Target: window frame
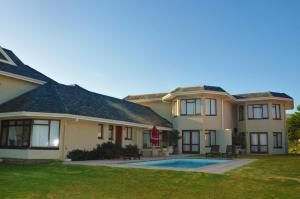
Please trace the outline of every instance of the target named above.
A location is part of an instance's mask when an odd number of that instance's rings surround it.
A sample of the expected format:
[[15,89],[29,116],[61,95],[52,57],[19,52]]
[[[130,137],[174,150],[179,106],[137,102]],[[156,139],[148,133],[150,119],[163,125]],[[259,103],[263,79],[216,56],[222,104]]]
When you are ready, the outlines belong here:
[[[281,105],[279,104],[272,104],[272,114],[273,120],[281,120],[282,119],[281,116]],[[275,117],[273,114],[273,108],[275,108]],[[277,107],[279,110],[278,114],[279,112],[279,118],[277,115]]]
[[[202,107],[202,99],[200,98],[194,98],[192,99],[180,99],[180,115],[183,116],[192,116],[201,115]],[[196,114],[188,114],[187,107],[188,107],[188,103],[192,104],[193,103],[195,105],[194,108],[194,113]],[[197,113],[197,103],[198,99],[200,101],[200,105],[199,108],[200,112]],[[185,101],[185,113],[183,113],[182,108],[182,102]],[[187,102],[189,101],[193,101],[194,102]]]
[[[267,104],[248,104],[247,107],[247,112],[248,120],[260,120],[269,119],[269,105]],[[257,109],[260,108],[261,110],[261,116],[260,118],[256,118],[254,115],[255,111],[254,113],[254,110]],[[267,112],[267,117],[264,117],[264,108],[262,107],[266,106],[267,107],[266,112],[267,110],[266,114]],[[250,115],[249,108],[252,107],[251,109],[252,113],[252,117],[250,117]],[[259,106],[261,107],[258,107]]]
[[109,141],[113,141],[114,139],[114,125],[109,125],[108,128],[109,135],[108,139]]
[[[215,98],[205,98],[205,115],[208,116],[217,116],[217,99]],[[212,114],[212,103],[210,102],[215,101],[215,112],[216,113]],[[209,100],[209,113],[207,113],[207,109],[208,111],[206,104],[206,100]]]
[[[273,148],[276,149],[282,149],[283,148],[282,144],[282,140],[283,136],[282,137],[282,132],[273,132]],[[274,137],[276,137],[276,146],[274,146]],[[281,142],[279,144],[278,137],[280,134],[280,138]]]
[[238,108],[238,113],[239,121],[244,121],[245,117],[244,118],[245,112],[245,106],[243,105],[239,105]]
[[[215,141],[217,141],[216,130],[205,130],[205,136],[208,135],[210,145],[206,145],[206,142],[204,138],[205,143],[205,147],[210,147],[214,145],[216,145],[217,142]],[[212,144],[211,133],[213,132],[215,136],[214,143],[215,144]]]
[[[131,127],[125,127],[125,140],[132,140],[133,138],[133,128]],[[129,134],[129,129],[131,129],[130,133],[130,137]]]
[[101,140],[104,138],[103,133],[104,135],[103,129],[104,131],[104,125],[103,124],[99,124],[99,130],[98,135],[98,139]]
[[[265,154],[269,153],[269,143],[268,132],[250,132],[249,134],[250,138],[249,136],[250,146],[250,153],[259,154]],[[261,134],[265,134],[266,136],[266,144],[264,145],[260,144],[261,141],[260,136]],[[257,137],[258,141],[257,139],[257,143],[256,145],[252,144],[252,134],[256,134],[258,135]],[[257,147],[258,149],[257,151],[253,151],[252,149],[253,147]],[[262,151],[261,149],[262,147],[266,147],[267,150],[266,151]]]
[[[0,148],[15,149],[26,149],[49,150],[59,150],[60,144],[57,145],[59,146],[50,146],[50,137],[51,137],[50,133],[51,125],[51,121],[55,121],[59,123],[58,128],[58,138],[60,142],[60,137],[61,131],[60,133],[61,127],[61,121],[59,120],[44,119],[36,118],[31,118],[29,119],[20,119],[2,120],[1,123],[0,142]],[[23,128],[24,130],[24,126],[29,127],[29,142],[28,146],[24,147],[16,146],[10,147],[12,146],[8,146],[8,133],[6,137],[6,142],[5,146],[2,145],[2,141],[3,127],[10,127],[10,122],[15,122],[16,125],[14,126],[23,126]],[[32,142],[33,126],[36,125],[48,126],[48,146],[42,147],[44,146],[32,146]],[[35,119],[37,121],[46,121],[49,123],[47,124],[34,124]],[[22,121],[23,123],[23,125],[17,125],[18,121]],[[28,121],[28,124],[25,124],[25,121]],[[4,123],[8,122],[7,123],[7,124]]]

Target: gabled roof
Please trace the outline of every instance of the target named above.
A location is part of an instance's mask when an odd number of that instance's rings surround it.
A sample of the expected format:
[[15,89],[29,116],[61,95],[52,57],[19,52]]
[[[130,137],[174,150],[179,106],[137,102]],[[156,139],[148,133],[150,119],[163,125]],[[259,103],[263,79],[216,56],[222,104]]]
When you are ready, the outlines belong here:
[[245,99],[254,98],[271,97],[277,97],[281,98],[294,99],[288,95],[284,93],[282,93],[267,91],[269,92],[261,92],[253,93],[249,93],[234,95],[233,96],[238,99]]
[[52,81],[51,79],[43,74],[32,68],[26,65],[11,51],[7,49],[3,48],[0,47],[5,53],[13,62],[15,65],[3,62],[0,61],[0,74],[2,70],[3,72],[12,74],[29,78],[45,82]]
[[133,103],[128,101],[115,98],[91,92],[76,85],[70,86],[65,85],[54,82],[49,82],[39,87],[5,103],[0,106],[0,113],[15,112],[30,112],[49,113],[68,114],[91,117],[115,120],[136,123],[140,124],[155,125],[162,127],[172,127],[172,124],[147,107]]

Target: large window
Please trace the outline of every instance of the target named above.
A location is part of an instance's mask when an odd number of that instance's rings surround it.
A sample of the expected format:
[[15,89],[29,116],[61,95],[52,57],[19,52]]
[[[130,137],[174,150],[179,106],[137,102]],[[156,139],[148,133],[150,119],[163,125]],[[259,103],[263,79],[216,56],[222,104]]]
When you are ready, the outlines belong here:
[[31,121],[29,120],[12,120],[10,121],[2,121],[1,136],[1,146],[5,147],[18,148],[28,148],[30,145],[30,137]]
[[205,99],[205,114],[208,116],[216,116],[217,114],[217,108],[216,99]]
[[181,115],[197,115],[201,114],[201,99],[189,99],[185,100],[181,100]]
[[181,132],[183,133],[182,138],[183,136],[182,145],[182,151],[185,153],[199,153],[200,149],[200,131],[196,130],[185,130]]
[[59,134],[60,122],[55,120],[8,120],[2,122],[1,135],[1,147],[18,148],[33,148],[37,147],[50,148],[58,148],[59,144]]
[[239,121],[243,121],[244,119],[244,106],[243,105],[239,105],[238,110],[239,108]]
[[205,135],[205,147],[210,147],[214,145],[216,145],[216,130],[206,130]]
[[59,143],[59,125],[60,127],[59,121],[49,120],[34,120],[33,123],[32,127],[32,131],[31,142],[32,140],[31,146],[34,147],[58,147]]
[[276,148],[282,148],[282,133],[280,132],[274,132],[273,135],[273,147]]
[[248,105],[248,119],[268,119],[269,115],[268,117],[268,105],[266,104],[251,104],[253,105]]
[[264,132],[263,133],[251,132],[250,135],[250,149],[251,153],[267,153],[268,151],[268,134]]
[[280,104],[273,104],[272,107],[272,111],[273,119],[281,119],[281,109]]

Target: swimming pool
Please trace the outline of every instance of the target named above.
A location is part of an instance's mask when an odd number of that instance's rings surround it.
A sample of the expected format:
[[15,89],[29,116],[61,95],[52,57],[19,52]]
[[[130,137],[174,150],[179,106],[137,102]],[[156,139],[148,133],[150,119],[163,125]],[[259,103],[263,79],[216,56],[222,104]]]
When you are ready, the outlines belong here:
[[226,163],[232,161],[230,160],[220,160],[200,159],[168,159],[170,160],[165,160],[149,161],[143,162],[129,163],[127,164],[132,166],[153,167],[162,167],[181,168],[198,168],[215,164]]

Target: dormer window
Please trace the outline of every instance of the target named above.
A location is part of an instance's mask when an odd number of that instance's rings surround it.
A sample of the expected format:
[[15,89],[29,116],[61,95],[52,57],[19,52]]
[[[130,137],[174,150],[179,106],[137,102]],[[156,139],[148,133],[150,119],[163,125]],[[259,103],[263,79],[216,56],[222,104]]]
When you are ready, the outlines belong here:
[[13,61],[1,47],[0,48],[0,62],[16,66],[16,65]]

